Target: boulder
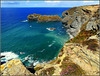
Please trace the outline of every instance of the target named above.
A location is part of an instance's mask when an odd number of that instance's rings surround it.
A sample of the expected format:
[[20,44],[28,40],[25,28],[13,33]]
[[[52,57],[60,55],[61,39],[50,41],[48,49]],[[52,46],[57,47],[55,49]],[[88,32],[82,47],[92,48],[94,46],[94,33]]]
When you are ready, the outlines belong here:
[[26,68],[23,64],[19,59],[13,59],[15,60],[11,60],[1,65],[1,75],[24,75],[22,76],[27,75],[33,75],[30,71],[26,69]]

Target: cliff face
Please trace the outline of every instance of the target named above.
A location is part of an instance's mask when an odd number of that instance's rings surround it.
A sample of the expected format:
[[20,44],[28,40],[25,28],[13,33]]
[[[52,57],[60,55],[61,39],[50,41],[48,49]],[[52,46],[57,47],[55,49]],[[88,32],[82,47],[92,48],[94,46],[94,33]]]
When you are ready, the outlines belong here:
[[67,27],[67,32],[71,35],[72,35],[73,38],[66,42],[63,47],[60,51],[56,59],[51,61],[47,63],[42,64],[42,63],[37,65],[34,69],[36,70],[35,75],[99,75],[99,51],[100,33],[99,34],[100,26],[100,18],[99,9],[99,5],[93,5],[91,6],[87,6],[75,7],[63,12],[62,15],[64,18],[63,17],[62,22],[64,25],[66,29]]
[[35,13],[27,16],[28,20],[28,21],[32,21],[37,20],[39,22],[43,22],[56,21],[61,21],[62,17],[61,19],[58,15],[45,15],[35,14]]
[[[100,20],[100,16],[99,5],[93,5],[91,6],[87,6],[75,7],[63,12],[62,15],[64,18],[63,17],[62,22],[64,25],[66,29],[67,27],[67,32],[69,32],[69,34],[73,36],[73,38],[66,42],[62,48],[59,52],[58,56],[53,60],[46,63],[42,63],[38,64],[34,67],[35,72],[34,75],[99,75],[100,71],[99,70],[99,53],[100,45],[99,47],[100,39]],[[10,63],[6,63],[2,65],[1,66],[1,73],[5,74],[14,75],[21,75],[23,74],[30,75],[32,74],[24,68],[26,71],[26,73],[20,70],[21,68],[19,67],[17,68],[22,74],[16,74],[17,70],[16,69],[15,74],[12,74],[12,70],[8,69],[6,69],[10,71],[5,71],[4,66],[4,65],[8,67],[7,65]],[[20,65],[15,64],[18,66],[14,67],[13,68],[13,69]]]
[[99,14],[100,16],[99,12],[99,8],[98,10],[99,6],[100,5],[93,5],[89,6],[84,6],[78,7],[74,7],[63,12],[62,15],[64,18],[62,19],[62,23],[63,23],[65,28],[67,28],[67,31],[71,36],[72,37],[76,36],[80,31],[80,29],[82,25],[83,24],[88,21],[88,23],[86,27],[86,30],[95,30],[100,29],[100,20],[99,22],[100,17]]

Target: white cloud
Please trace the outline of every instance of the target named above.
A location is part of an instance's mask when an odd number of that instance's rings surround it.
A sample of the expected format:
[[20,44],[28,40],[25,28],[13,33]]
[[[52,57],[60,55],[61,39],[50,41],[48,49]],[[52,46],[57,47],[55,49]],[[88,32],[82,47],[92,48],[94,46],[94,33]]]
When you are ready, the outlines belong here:
[[85,3],[94,2],[96,1],[93,1],[89,0],[91,1],[87,0],[89,1],[82,1]]
[[45,1],[45,3],[60,3],[62,1]]

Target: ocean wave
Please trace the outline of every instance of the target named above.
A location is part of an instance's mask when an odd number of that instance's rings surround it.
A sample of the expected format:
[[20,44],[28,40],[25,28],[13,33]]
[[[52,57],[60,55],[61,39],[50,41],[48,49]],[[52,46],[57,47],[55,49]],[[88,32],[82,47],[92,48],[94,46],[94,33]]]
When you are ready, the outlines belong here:
[[19,55],[18,55],[13,52],[3,52],[2,51],[1,56],[6,56],[2,58],[1,57],[1,62],[4,61],[8,61],[12,59],[15,59],[19,57]]
[[30,57],[28,56],[24,58],[24,62],[27,61],[28,62],[28,66],[32,65],[35,66],[39,63],[41,63],[37,60],[33,60],[33,57]]
[[23,60],[23,63],[26,62],[25,60],[27,60],[28,63],[27,66],[35,66],[40,63],[44,63],[47,62],[41,59],[41,60],[38,59],[34,60],[34,57],[32,55],[30,55],[26,56]]
[[28,22],[28,20],[23,20],[25,21],[20,21],[23,22]]
[[50,47],[56,42],[54,41],[49,45],[47,46]]
[[43,51],[39,51],[42,52],[46,49],[41,50]]

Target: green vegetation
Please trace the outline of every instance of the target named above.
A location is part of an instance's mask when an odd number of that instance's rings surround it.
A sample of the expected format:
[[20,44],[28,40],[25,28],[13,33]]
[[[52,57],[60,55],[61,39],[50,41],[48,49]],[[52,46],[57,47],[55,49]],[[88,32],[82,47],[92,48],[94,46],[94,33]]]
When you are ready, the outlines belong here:
[[33,13],[35,14],[32,15],[36,16],[40,16],[40,14]]
[[62,19],[57,15],[41,15],[41,17],[40,15],[38,19],[41,20],[45,21],[50,19],[54,20],[55,19]]
[[67,43],[69,42],[74,43],[82,43],[91,36],[96,35],[97,31],[90,30],[86,31],[85,28],[86,30],[86,26],[88,22],[86,22],[86,23],[82,25],[81,30],[77,36],[69,40]]
[[60,59],[56,62],[58,64],[62,61]]
[[55,68],[53,67],[49,67],[51,68],[48,68],[44,70],[43,69],[39,75],[53,75],[54,73]]
[[69,57],[67,56],[62,60],[65,61],[69,60]]
[[87,40],[82,43],[84,46],[87,45],[88,45],[87,49],[89,49],[93,51],[96,51],[96,47],[97,48],[100,46],[97,44],[97,40],[95,39],[89,39],[91,40]]

